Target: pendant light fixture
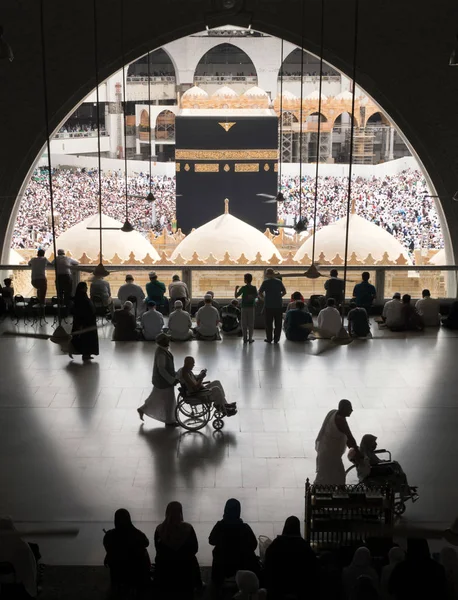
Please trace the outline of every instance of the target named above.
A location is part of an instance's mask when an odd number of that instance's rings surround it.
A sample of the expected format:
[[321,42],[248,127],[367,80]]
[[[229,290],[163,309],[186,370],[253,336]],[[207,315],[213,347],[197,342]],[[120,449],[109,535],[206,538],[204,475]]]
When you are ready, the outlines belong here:
[[123,118],[124,142],[124,153],[125,201],[125,221],[120,230],[126,234],[135,230],[128,218],[128,171],[127,148],[127,126],[126,103],[126,92],[127,82],[125,72],[125,60],[124,37],[124,0],[120,0],[121,38],[122,71],[123,85],[123,100],[122,104]]
[[94,275],[100,277],[104,277],[110,274],[109,273],[103,264],[103,243],[102,220],[102,182],[101,163],[100,116],[99,80],[98,47],[98,35],[97,0],[93,0],[93,21],[94,43],[94,55],[95,77],[96,103],[96,115],[98,135],[97,134],[98,151],[97,155],[98,159],[98,181],[99,185],[98,196],[99,232],[99,263],[94,270]]

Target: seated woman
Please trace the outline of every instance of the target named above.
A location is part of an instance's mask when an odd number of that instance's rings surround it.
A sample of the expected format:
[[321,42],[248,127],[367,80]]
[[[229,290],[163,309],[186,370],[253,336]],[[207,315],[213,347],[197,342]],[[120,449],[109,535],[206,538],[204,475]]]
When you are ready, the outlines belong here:
[[289,312],[288,311],[296,308],[296,302],[300,301],[304,303],[304,310],[308,311],[309,313],[308,308],[302,295],[299,291],[296,291],[291,294],[290,302],[287,306],[286,312]]
[[259,580],[256,574],[250,571],[239,570],[236,574],[236,583],[239,590],[237,594],[234,596],[234,600],[266,600],[266,589],[260,589]]
[[133,303],[129,301],[125,301],[122,309],[119,309],[114,312],[112,322],[114,326],[113,337],[113,341],[133,341],[138,339],[138,333],[136,327],[136,320],[134,315],[131,311],[133,307]]
[[375,452],[377,445],[377,437],[370,434],[367,434],[362,437],[359,449],[359,453],[350,451],[349,457],[356,465],[357,474],[360,481],[370,478],[376,478],[383,479],[393,484],[394,489],[403,496],[411,495],[414,502],[418,499],[416,488],[409,486],[406,475],[398,462],[394,461],[381,460]]
[[282,534],[278,536],[267,548],[264,562],[265,584],[269,597],[281,600],[290,596],[299,600],[314,596],[314,592],[318,592],[318,579],[319,569],[317,557],[306,540],[301,535],[299,518],[291,515],[285,522]]
[[134,588],[144,588],[150,583],[150,569],[151,563],[147,549],[149,541],[145,534],[133,526],[129,512],[125,509],[120,509],[115,512],[114,520],[115,528],[110,530],[105,534],[103,542],[106,552],[105,565],[110,568],[111,582],[113,586],[126,586]]
[[223,583],[225,578],[232,577],[240,570],[252,571],[259,577],[260,567],[255,551],[257,547],[257,539],[250,526],[241,519],[241,506],[239,501],[232,498],[226,502],[223,518],[214,525],[209,537],[209,544],[214,546],[211,578],[214,585],[219,588]]
[[182,600],[192,600],[195,588],[202,588],[202,583],[199,566],[196,556],[198,549],[198,542],[193,526],[183,521],[183,512],[181,503],[175,501],[168,504],[165,519],[156,529],[154,539],[156,551],[156,559],[155,584],[159,593],[167,594],[167,598],[174,598]]
[[458,329],[458,301],[454,301],[450,307],[449,312],[447,316],[441,319],[442,326],[445,328],[454,330]]
[[8,533],[8,535],[0,535],[0,562],[9,564],[14,569],[15,581],[22,586],[25,593],[18,597],[25,598],[35,598],[37,595],[37,562],[36,557],[39,557],[38,547],[36,545],[36,556],[30,545],[25,542],[17,531],[11,518],[3,516],[0,520],[0,533]]
[[284,326],[286,338],[291,341],[304,341],[308,339],[313,327],[313,322],[312,317],[309,312],[305,310],[305,304],[301,301],[297,301],[294,308],[288,310],[286,314]]

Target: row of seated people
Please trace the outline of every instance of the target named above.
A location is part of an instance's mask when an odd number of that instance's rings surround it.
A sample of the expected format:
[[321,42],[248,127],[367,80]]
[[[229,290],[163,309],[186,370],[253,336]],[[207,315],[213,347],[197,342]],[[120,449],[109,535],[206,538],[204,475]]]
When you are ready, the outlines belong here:
[[[212,528],[208,540],[213,549],[210,596],[216,598],[227,580],[234,577],[239,588],[239,599],[264,600],[303,600],[307,598],[346,600],[407,600],[420,598],[443,600],[452,600],[458,598],[458,559],[455,550],[449,547],[442,548],[438,561],[431,557],[427,541],[423,539],[408,539],[406,552],[390,540],[368,540],[355,549],[344,547],[317,556],[301,534],[300,521],[296,516],[287,517],[282,533],[272,541],[264,537],[257,556],[258,541],[250,525],[241,520],[241,503],[233,498],[226,502],[222,518]],[[106,552],[105,566],[109,568],[112,591],[116,598],[144,597],[138,592],[147,591],[146,597],[171,600],[191,600],[204,586],[197,557],[199,546],[194,527],[185,521],[181,504],[175,501],[168,504],[163,521],[154,532],[155,562],[153,566],[148,550],[150,543],[146,535],[133,525],[129,512],[125,509],[116,510],[113,529],[105,533],[103,544]],[[4,573],[7,567],[21,593],[10,597],[35,598],[39,591],[38,585],[40,552],[37,545],[25,543],[10,518],[0,518],[0,563]]]

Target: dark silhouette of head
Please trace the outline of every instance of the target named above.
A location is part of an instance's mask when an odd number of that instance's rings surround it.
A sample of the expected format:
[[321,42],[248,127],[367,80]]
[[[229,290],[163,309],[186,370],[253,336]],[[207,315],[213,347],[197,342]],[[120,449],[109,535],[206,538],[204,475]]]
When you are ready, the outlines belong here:
[[423,298],[428,297],[432,296],[431,295],[430,291],[429,289],[425,289],[423,290],[422,291],[422,296]]
[[300,537],[301,535],[300,524],[300,520],[295,516],[291,516],[286,519],[282,533],[282,535],[291,536],[296,536]]
[[248,284],[251,284],[253,279],[253,277],[251,273],[246,273],[244,276],[244,282]]
[[339,403],[338,408],[338,412],[344,416],[349,417],[353,411],[352,405],[350,401],[347,399],[341,399]]
[[122,508],[116,511],[114,516],[114,520],[115,528],[120,530],[124,530],[133,527],[130,514],[126,509]]
[[302,294],[299,292],[297,291],[293,293],[291,297],[292,300],[302,300]]
[[300,301],[296,301],[296,309],[303,310],[305,306],[305,303],[303,301],[299,300]]
[[411,299],[411,295],[409,294],[404,294],[402,297],[402,303],[405,304],[410,304]]
[[241,515],[241,505],[239,501],[234,498],[230,498],[226,503],[223,516],[223,521],[235,522],[239,520]]
[[334,298],[328,298],[327,301],[327,307],[335,307],[335,305],[336,303]]
[[43,249],[39,249],[37,252],[37,256],[40,257],[44,257],[45,255],[45,251]]
[[362,275],[362,281],[365,282],[369,281],[370,277],[370,273],[368,272],[363,272]]
[[330,276],[333,277],[338,277],[338,273],[337,269],[332,269],[330,272]]

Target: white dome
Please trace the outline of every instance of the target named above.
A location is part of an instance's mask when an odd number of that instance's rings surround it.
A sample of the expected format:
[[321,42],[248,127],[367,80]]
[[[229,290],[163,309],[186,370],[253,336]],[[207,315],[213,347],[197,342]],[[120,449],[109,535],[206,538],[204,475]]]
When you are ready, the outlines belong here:
[[447,265],[448,263],[446,259],[446,255],[445,248],[440,250],[434,255],[434,256],[429,259],[429,264],[442,266],[443,265]]
[[8,259],[7,264],[14,265],[25,264],[26,260],[15,250],[14,249],[10,249],[9,251],[9,255]]
[[[136,260],[143,260],[148,253],[153,260],[160,260],[159,255],[153,246],[137,231],[126,233],[114,230],[102,231],[103,240],[102,249],[104,258],[109,261],[116,254],[124,261],[128,259],[133,251]],[[85,219],[69,229],[59,236],[56,241],[57,249],[62,248],[66,252],[70,252],[75,259],[79,259],[84,253],[92,259],[97,259],[99,254],[99,230],[88,230],[87,227],[99,227],[99,216],[95,214]],[[122,223],[106,215],[102,215],[102,227],[122,227]],[[47,251],[48,257],[52,252],[52,248]]]
[[243,96],[254,97],[268,97],[268,95],[264,90],[257,86],[254,86],[249,89],[243,93]]
[[[304,99],[307,100],[318,100],[319,98],[319,92],[318,90],[314,90],[314,91],[307,95]],[[321,95],[321,99],[324,100],[328,99],[327,98],[327,96],[322,93]]]
[[337,100],[352,100],[352,93],[349,91],[344,91],[335,96],[336,101]]
[[[409,264],[413,264],[405,248],[396,238],[380,227],[355,214],[350,214],[348,258],[355,252],[357,258],[363,262],[369,254],[377,261],[382,260],[384,253],[388,254],[389,260],[395,262],[402,254]],[[315,260],[323,253],[327,261],[332,261],[337,254],[344,260],[345,250],[346,218],[345,217],[317,231],[315,246]],[[301,261],[306,253],[311,259],[312,255],[313,235],[301,245],[296,253],[295,260]]]
[[208,93],[201,88],[197,86],[193,86],[183,93],[182,98],[193,97],[208,97]]
[[223,214],[198,228],[185,237],[172,253],[171,259],[174,260],[179,254],[186,260],[190,260],[195,252],[201,260],[206,260],[211,253],[217,260],[222,260],[227,252],[232,260],[238,260],[242,253],[251,261],[256,258],[257,253],[260,253],[264,261],[270,260],[274,254],[281,260],[281,255],[271,240],[255,228],[230,214]]
[[219,88],[212,94],[212,97],[238,97],[238,94],[231,88],[227,86],[223,86]]
[[299,98],[291,92],[287,90],[284,90],[282,94],[283,99],[289,101],[297,100]]

